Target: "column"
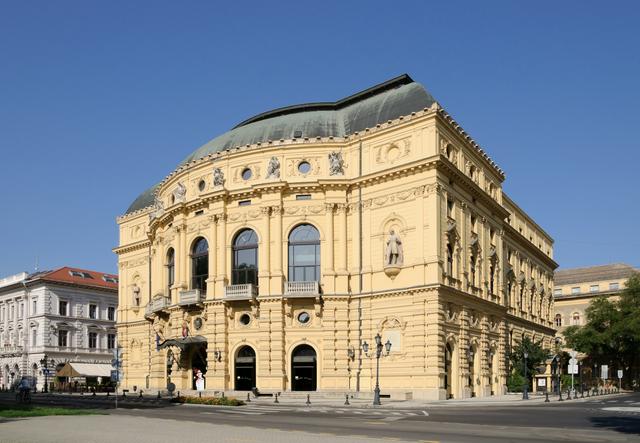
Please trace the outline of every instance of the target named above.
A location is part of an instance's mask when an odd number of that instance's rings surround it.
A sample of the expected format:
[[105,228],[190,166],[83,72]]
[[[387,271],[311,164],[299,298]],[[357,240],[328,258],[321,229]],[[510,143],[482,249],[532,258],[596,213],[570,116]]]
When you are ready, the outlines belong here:
[[347,225],[347,213],[348,209],[346,204],[337,204],[338,223],[339,235],[337,254],[338,254],[337,260],[338,266],[335,292],[340,293],[348,293],[348,281],[347,283],[348,273],[347,267],[348,259]]
[[209,299],[218,297],[221,294],[217,294],[215,290],[215,279],[217,267],[217,217],[213,215],[209,217],[210,222],[209,235],[210,240],[209,249],[208,274],[207,285],[207,291],[206,298]]
[[271,274],[272,275],[271,282],[271,294],[279,294],[283,293],[283,281],[284,277],[283,266],[283,249],[285,245],[283,242],[283,237],[282,216],[283,208],[280,206],[271,207],[271,212],[275,217],[274,235],[273,266]]
[[334,257],[334,250],[335,246],[334,239],[333,210],[334,211],[335,204],[331,203],[327,203],[325,206],[325,226],[326,232],[325,243],[321,250],[321,263],[323,263],[323,282],[325,293],[335,293],[335,280]]
[[182,289],[188,289],[187,261],[189,260],[189,252],[186,245],[186,225],[180,225],[176,227],[179,237],[179,250],[176,256],[178,260],[179,274],[179,278],[176,280],[180,282],[179,286]]
[[260,290],[259,292],[261,295],[265,295],[269,294],[270,260],[270,206],[260,208],[262,216],[260,222],[260,231],[258,234],[261,240],[258,253],[259,257],[258,262],[258,282]]
[[217,255],[217,271],[215,281],[215,294],[224,294],[224,288],[226,284],[226,214],[222,213],[218,215],[218,222],[217,227],[218,231],[217,240],[218,244]]

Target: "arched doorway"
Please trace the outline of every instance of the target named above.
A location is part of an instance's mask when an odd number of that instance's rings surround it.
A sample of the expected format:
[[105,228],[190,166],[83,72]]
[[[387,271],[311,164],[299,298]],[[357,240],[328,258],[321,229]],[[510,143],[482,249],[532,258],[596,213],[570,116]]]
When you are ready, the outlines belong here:
[[453,389],[452,385],[453,379],[452,362],[453,364],[453,347],[451,343],[447,343],[445,347],[445,381],[446,399],[450,399],[453,398]]
[[249,391],[256,386],[256,355],[254,349],[249,346],[242,346],[236,354],[235,363],[235,391]]
[[[201,371],[202,375],[205,376],[207,372],[207,365],[206,344],[192,346],[193,348],[191,358],[192,384],[192,389],[196,390],[196,374],[198,370]],[[205,390],[206,388],[206,376],[205,378]]]
[[291,387],[292,391],[315,391],[317,387],[317,361],[316,352],[310,345],[300,345],[292,351],[291,370]]

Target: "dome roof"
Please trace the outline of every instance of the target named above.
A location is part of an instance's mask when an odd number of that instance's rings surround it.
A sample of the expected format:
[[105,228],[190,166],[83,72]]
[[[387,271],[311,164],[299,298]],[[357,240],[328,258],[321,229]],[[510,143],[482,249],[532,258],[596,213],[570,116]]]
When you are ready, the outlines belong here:
[[[326,137],[343,137],[431,106],[435,101],[422,85],[413,81],[407,74],[395,78],[335,102],[311,103],[280,108],[257,115],[242,122],[229,131],[215,138],[196,150],[184,159],[180,165],[202,158],[210,154],[234,147],[284,139]],[[153,203],[154,194],[157,184],[139,196],[127,210],[127,214],[149,206]]]

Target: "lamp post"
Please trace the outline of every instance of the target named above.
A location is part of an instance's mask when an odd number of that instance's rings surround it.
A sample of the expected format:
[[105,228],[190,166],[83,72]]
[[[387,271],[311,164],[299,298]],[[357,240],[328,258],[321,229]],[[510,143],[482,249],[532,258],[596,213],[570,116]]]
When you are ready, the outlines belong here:
[[44,389],[43,393],[48,393],[48,370],[49,366],[53,367],[54,363],[55,363],[53,359],[54,358],[48,359],[48,358],[46,354],[45,353],[43,359],[40,360],[41,365],[44,369],[45,381]]
[[[386,355],[389,355],[392,344],[389,340],[383,345],[382,342],[382,338],[379,333],[375,335],[376,349],[376,383],[374,391],[374,396],[373,405],[381,405],[380,398],[379,375],[379,361],[382,354],[383,348],[386,349]],[[366,341],[362,344],[362,348],[365,354],[368,357],[369,344]]]
[[524,400],[528,400],[529,398],[528,393],[528,389],[527,368],[527,364],[528,354],[525,350],[523,354],[524,358],[524,384],[523,395],[522,399]]

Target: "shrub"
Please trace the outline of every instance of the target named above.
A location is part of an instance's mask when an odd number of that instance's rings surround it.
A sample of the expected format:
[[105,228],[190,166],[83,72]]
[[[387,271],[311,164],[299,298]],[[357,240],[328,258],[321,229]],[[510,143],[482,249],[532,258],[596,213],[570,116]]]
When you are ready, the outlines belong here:
[[194,397],[180,396],[172,399],[171,402],[175,403],[200,404],[206,405],[225,406],[241,406],[245,404],[244,402],[235,398],[231,397]]
[[524,377],[518,373],[514,371],[509,377],[507,381],[507,387],[509,392],[522,392],[525,381]]

